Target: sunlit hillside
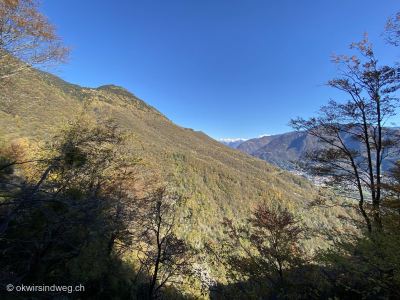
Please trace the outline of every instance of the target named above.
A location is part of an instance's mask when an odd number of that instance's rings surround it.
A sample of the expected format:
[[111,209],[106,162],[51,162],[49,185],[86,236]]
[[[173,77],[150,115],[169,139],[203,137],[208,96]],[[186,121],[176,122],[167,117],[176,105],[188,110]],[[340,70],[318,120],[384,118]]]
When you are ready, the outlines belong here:
[[210,239],[217,239],[222,233],[220,223],[224,217],[236,217],[239,221],[246,218],[250,212],[261,201],[272,207],[286,208],[301,215],[309,224],[317,222],[322,226],[338,222],[334,219],[327,220],[336,213],[330,210],[328,215],[321,211],[309,212],[306,207],[318,190],[307,180],[289,173],[264,161],[226,146],[212,139],[202,132],[198,132],[176,125],[158,111],[122,87],[108,85],[97,88],[86,88],[70,84],[55,76],[48,73],[35,71],[29,72],[19,79],[3,87],[1,91],[1,126],[3,141],[26,137],[33,143],[40,141],[50,141],[57,130],[84,110],[97,119],[113,118],[121,128],[134,136],[128,143],[129,151],[142,158],[147,168],[175,186],[184,195],[188,197],[186,205],[191,214],[190,224],[182,234],[190,241],[198,243]]

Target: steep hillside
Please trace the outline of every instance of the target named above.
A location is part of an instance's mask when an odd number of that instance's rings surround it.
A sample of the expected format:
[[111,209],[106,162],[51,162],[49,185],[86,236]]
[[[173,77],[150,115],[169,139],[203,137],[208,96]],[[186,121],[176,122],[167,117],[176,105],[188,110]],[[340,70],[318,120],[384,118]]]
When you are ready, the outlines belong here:
[[290,170],[294,168],[292,161],[299,159],[305,152],[318,147],[317,139],[303,132],[290,132],[287,133],[251,139],[241,144],[237,149],[244,152],[278,166],[283,169]]
[[260,158],[280,167],[284,169],[289,170],[293,168],[293,163],[291,162],[298,159],[306,152],[310,150],[318,147],[318,139],[303,132],[291,132],[275,136],[268,144],[253,152],[252,156]]
[[[30,72],[16,82],[2,87],[0,101],[0,125],[1,135],[5,141],[14,138],[27,137],[32,141],[49,141],[62,124],[74,119],[77,114],[84,110],[89,114],[99,119],[111,118],[116,120],[120,127],[136,135],[127,146],[129,150],[143,158],[147,168],[159,174],[164,179],[172,182],[188,199],[185,209],[190,211],[191,219],[183,234],[191,241],[195,243],[208,238],[218,238],[222,232],[219,223],[224,216],[244,219],[255,205],[261,201],[270,206],[286,208],[294,212],[303,211],[304,218],[310,222],[316,219],[322,224],[328,224],[326,216],[302,210],[316,192],[312,184],[304,179],[293,175],[264,161],[226,146],[212,139],[202,132],[198,132],[175,125],[162,114],[125,89],[112,85],[108,85],[97,88],[86,88],[68,83],[53,75],[42,72]],[[264,141],[273,137],[263,137]]]
[[237,148],[237,149],[246,153],[251,154],[266,145],[277,136],[275,135],[268,135],[270,136],[265,136],[248,140],[244,142],[240,145]]

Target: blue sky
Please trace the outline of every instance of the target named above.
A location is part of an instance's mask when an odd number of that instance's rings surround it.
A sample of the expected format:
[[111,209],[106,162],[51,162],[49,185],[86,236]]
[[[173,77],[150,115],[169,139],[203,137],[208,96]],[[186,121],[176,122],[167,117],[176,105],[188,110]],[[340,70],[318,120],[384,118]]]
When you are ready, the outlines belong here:
[[202,131],[214,138],[250,138],[265,134],[275,134],[291,131],[286,125],[290,119],[298,116],[309,117],[331,98],[336,100],[345,99],[345,95],[325,86],[316,86],[336,76],[335,66],[330,61],[330,51],[339,54],[352,54],[348,44],[362,40],[363,30],[367,31],[377,57],[383,63],[389,64],[399,59],[400,49],[383,43],[381,36],[386,20],[400,9],[400,2],[396,0],[340,0],[336,1],[314,0],[246,0],[151,0],[145,1],[113,0],[44,0],[41,9],[58,28],[58,32],[66,43],[74,45],[73,60],[68,66],[61,67],[60,76],[66,81],[88,87],[96,87],[106,84],[114,84],[125,88],[154,107],[178,125]]

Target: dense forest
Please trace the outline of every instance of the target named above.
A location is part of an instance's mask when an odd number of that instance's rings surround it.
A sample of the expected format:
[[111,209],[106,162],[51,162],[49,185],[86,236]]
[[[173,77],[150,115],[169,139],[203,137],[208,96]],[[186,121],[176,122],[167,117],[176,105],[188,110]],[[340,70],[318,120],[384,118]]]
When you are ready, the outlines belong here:
[[[348,102],[331,101],[319,111],[318,117],[306,120],[300,117],[291,120],[292,127],[315,137],[324,147],[303,154],[299,167],[326,178],[326,188],[316,187],[310,182],[259,159],[223,145],[203,133],[177,126],[155,109],[125,89],[110,84],[92,89],[71,84],[43,70],[68,60],[72,48],[64,46],[51,23],[38,9],[39,3],[33,0],[0,1],[0,296],[6,299],[400,299],[400,205],[400,162],[393,162],[389,172],[381,173],[382,164],[399,152],[400,137],[398,131],[388,131],[386,125],[396,114],[398,106],[397,92],[400,86],[398,65],[380,67],[365,32],[363,41],[350,45],[359,56],[333,55],[333,63],[339,66],[339,77],[325,83],[347,95]],[[400,13],[388,20],[384,35],[389,45],[398,46],[400,38]],[[344,142],[344,138],[357,142],[357,149]]]

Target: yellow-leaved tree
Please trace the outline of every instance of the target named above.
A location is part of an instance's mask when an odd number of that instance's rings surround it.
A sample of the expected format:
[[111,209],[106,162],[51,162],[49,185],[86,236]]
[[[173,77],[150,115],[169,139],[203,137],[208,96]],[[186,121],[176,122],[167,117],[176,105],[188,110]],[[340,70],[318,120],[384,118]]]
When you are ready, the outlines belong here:
[[32,0],[0,0],[0,82],[32,67],[44,69],[67,62],[72,48],[64,46],[60,37],[56,32],[56,27],[38,10],[39,2]]

